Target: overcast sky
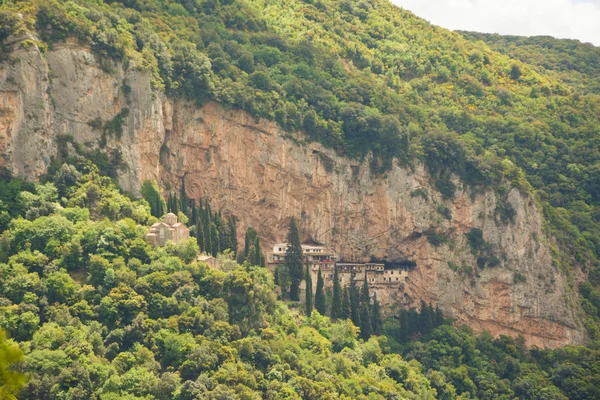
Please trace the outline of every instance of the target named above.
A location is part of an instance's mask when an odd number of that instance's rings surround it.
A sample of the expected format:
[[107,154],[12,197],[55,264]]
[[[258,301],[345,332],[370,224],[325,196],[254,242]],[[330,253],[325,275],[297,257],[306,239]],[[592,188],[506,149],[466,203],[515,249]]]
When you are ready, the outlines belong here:
[[560,38],[567,38],[578,39],[583,42],[590,42],[600,47],[600,0],[390,0],[395,4],[410,11],[434,24],[453,30],[468,30],[482,32],[529,36],[536,35],[548,35]]

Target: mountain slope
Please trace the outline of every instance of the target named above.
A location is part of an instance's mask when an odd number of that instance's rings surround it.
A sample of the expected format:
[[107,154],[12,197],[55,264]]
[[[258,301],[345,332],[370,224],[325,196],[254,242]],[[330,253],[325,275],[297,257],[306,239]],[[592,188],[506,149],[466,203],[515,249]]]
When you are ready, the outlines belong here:
[[600,48],[589,43],[582,43],[577,40],[557,39],[546,36],[525,37],[478,33],[474,32],[458,31],[462,35],[469,40],[476,41],[481,40],[493,49],[514,59],[518,59],[527,64],[540,67],[545,71],[554,71],[563,82],[585,93],[591,92],[596,94],[600,94]]
[[[505,196],[514,187],[526,196],[532,185],[564,253],[554,252],[553,263],[570,275],[573,265],[583,266],[585,273],[594,272],[600,252],[598,197],[600,115],[598,95],[581,93],[552,76],[456,34],[436,27],[384,1],[330,1],[306,2],[288,0],[284,1],[184,2],[133,1],[108,3],[34,1],[2,6],[2,47],[42,60],[20,81],[15,78],[23,63],[14,68],[16,56],[2,68],[3,117],[0,125],[7,134],[0,141],[4,163],[22,176],[40,176],[58,153],[54,135],[73,136],[79,145],[89,144],[88,152],[112,150],[114,167],[120,160],[128,169],[117,173],[125,187],[136,190],[148,165],[158,168],[147,175],[158,176],[161,167],[178,167],[177,173],[162,178],[162,183],[176,186],[186,171],[181,157],[168,164],[143,159],[144,151],[119,152],[131,144],[147,146],[149,152],[169,160],[169,148],[162,147],[161,130],[183,137],[187,128],[178,119],[163,121],[170,109],[162,109],[162,91],[171,99],[186,99],[202,105],[210,99],[278,123],[292,140],[316,141],[351,159],[367,160],[373,176],[389,174],[395,162],[410,169],[426,168],[437,200],[451,202],[462,193]],[[84,101],[75,104],[85,113],[72,115],[74,100],[68,93],[77,93]],[[510,220],[511,210],[499,206],[499,219]],[[46,76],[47,63],[61,66]],[[87,90],[102,90],[98,97],[85,96]],[[590,315],[599,313],[591,302]],[[36,145],[40,155],[29,150]]]

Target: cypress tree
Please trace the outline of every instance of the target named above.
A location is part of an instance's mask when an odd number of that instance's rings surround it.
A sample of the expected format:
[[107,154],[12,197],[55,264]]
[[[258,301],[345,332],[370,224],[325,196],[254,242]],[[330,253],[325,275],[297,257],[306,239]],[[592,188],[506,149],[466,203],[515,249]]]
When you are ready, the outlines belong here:
[[326,299],[324,289],[324,283],[320,267],[319,269],[317,283],[316,287],[315,300],[315,307],[318,312],[322,315],[326,315]]
[[337,267],[334,266],[335,271],[334,272],[333,290],[333,294],[331,310],[331,318],[335,320],[342,317],[342,299],[341,286],[339,281],[339,277]]
[[343,319],[347,319],[351,318],[351,310],[350,297],[349,292],[347,287],[346,286],[343,288],[342,299],[342,305],[341,312],[342,310],[341,318]]
[[369,307],[370,307],[369,303],[361,301],[360,310],[360,334],[362,339],[366,341],[370,338],[371,334],[371,320]]
[[401,309],[399,315],[399,321],[400,325],[399,334],[401,341],[407,341],[409,337],[410,334],[409,319],[407,310]]
[[222,251],[229,248],[228,242],[227,233],[224,228],[224,224],[222,218],[220,210],[218,214],[215,218],[215,223],[217,227],[217,229],[219,233],[219,247],[220,251]]
[[371,307],[371,317],[372,331],[374,335],[381,335],[382,331],[382,322],[380,304],[377,298],[376,293],[374,293],[373,303]]
[[256,249],[255,244],[251,244],[250,247],[249,251],[249,255],[246,259],[247,262],[252,265],[258,265],[258,262],[256,258]]
[[213,246],[212,242],[211,231],[210,230],[211,226],[206,226],[204,231],[205,247],[205,252],[208,254],[213,254]]
[[170,191],[168,195],[167,206],[167,211],[168,213],[172,212],[173,207],[172,206],[172,195]]
[[181,210],[184,214],[188,215],[188,200],[185,187],[185,180],[186,179],[182,178],[181,192],[180,194]]
[[297,226],[295,218],[291,217],[287,240],[286,259],[286,263],[290,276],[291,281],[290,288],[290,300],[299,301],[300,299],[299,287],[302,280],[303,254]]
[[206,243],[204,232],[202,225],[200,221],[198,221],[196,225],[196,230],[197,242],[200,249],[200,252],[204,252],[207,251],[205,247]]
[[355,286],[350,287],[350,295],[351,315],[351,319],[355,326],[360,327],[360,300],[359,289]]
[[213,220],[212,218],[212,214],[210,206],[207,199],[205,201],[205,223],[207,228],[209,229],[211,224]]
[[421,310],[419,316],[419,331],[424,334],[428,334],[432,331],[433,327],[433,319],[432,310],[431,306],[429,306],[423,301],[421,301]]
[[305,279],[306,285],[306,293],[305,291],[306,296],[305,303],[306,314],[309,318],[311,316],[313,307],[313,298],[312,279],[310,274],[308,262],[306,265]]
[[251,257],[250,249],[252,245],[255,245],[257,236],[257,233],[255,229],[251,227],[248,227],[245,236],[244,256],[244,260],[249,259],[247,258]]
[[162,217],[162,203],[160,197],[161,196],[156,196],[155,200],[155,204],[153,208],[152,206],[152,211],[155,211],[151,214],[154,216],[158,218]]
[[191,210],[190,215],[191,213],[190,221],[190,225],[196,225],[197,223],[197,210],[195,204],[196,202],[192,198],[191,203]]
[[443,314],[439,307],[439,306],[436,305],[435,312],[435,316],[434,321],[435,319],[434,328],[444,324],[444,319]]
[[419,314],[414,307],[411,307],[408,311],[408,325],[407,323],[408,330],[408,334],[409,336],[414,334],[415,332],[419,331],[420,319]]
[[367,274],[366,268],[364,278],[362,292],[362,296],[361,300],[363,303],[370,304],[370,299]]
[[172,211],[176,216],[179,212],[179,201],[176,194],[173,194],[172,197]]
[[260,240],[257,235],[255,246],[255,255],[256,265],[263,267],[266,267],[265,258],[265,257],[261,249]]
[[209,228],[210,236],[211,249],[211,253],[215,258],[220,251],[219,246],[219,233],[217,229],[216,224],[212,221]]
[[237,233],[236,220],[234,216],[231,216],[228,220],[229,232],[231,248],[234,254],[237,254],[238,249],[237,242]]

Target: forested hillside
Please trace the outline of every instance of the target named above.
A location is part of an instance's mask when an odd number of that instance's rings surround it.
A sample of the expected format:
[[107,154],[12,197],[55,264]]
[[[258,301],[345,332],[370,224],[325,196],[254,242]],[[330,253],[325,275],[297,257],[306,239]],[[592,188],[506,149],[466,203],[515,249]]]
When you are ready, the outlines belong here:
[[[437,188],[449,198],[454,191],[446,176],[453,171],[472,188],[497,185],[506,178],[525,191],[534,186],[563,249],[584,267],[595,267],[600,253],[599,210],[599,95],[567,84],[551,74],[497,52],[480,41],[474,43],[457,34],[433,26],[383,0],[365,1],[205,1],[158,2],[152,1],[100,2],[71,1],[65,3],[37,1],[3,2],[1,40],[26,28],[36,33],[38,40],[25,39],[23,46],[38,44],[42,50],[72,36],[90,45],[110,69],[113,61],[124,61],[128,67],[152,72],[156,89],[202,102],[208,98],[276,121],[291,132],[302,129],[312,138],[355,158],[373,153],[373,171],[384,173],[393,158],[406,165],[423,159],[438,183]],[[594,50],[579,65],[589,65],[581,74],[593,73]],[[567,269],[573,259],[565,258],[561,261]]]
[[464,37],[475,42],[480,40],[484,42],[494,50],[533,66],[541,67],[540,72],[556,72],[558,77],[565,83],[583,92],[600,93],[600,48],[589,43],[583,43],[576,40],[562,39],[557,39],[547,36],[524,37],[461,31],[459,31]]
[[[151,249],[142,238],[162,207],[122,194],[108,175],[116,176],[120,164],[102,154],[107,136],[121,138],[125,107],[111,121],[88,120],[99,136],[85,159],[75,158],[55,162],[40,183],[25,182],[2,169],[0,179],[0,326],[12,337],[7,344],[0,340],[0,359],[14,360],[16,342],[24,353],[16,368],[29,376],[18,398],[83,399],[307,398],[599,398],[600,286],[600,115],[599,50],[595,46],[548,38],[521,38],[451,32],[434,26],[384,0],[112,0],[0,0],[0,65],[11,65],[14,48],[35,46],[42,54],[68,40],[90,47],[108,73],[120,66],[152,75],[153,90],[202,104],[210,100],[278,123],[293,140],[315,140],[349,158],[369,159],[373,175],[385,175],[394,161],[410,169],[423,162],[443,199],[452,199],[457,187],[450,178],[454,173],[472,193],[488,188],[504,195],[511,186],[534,195],[546,217],[548,232],[556,238],[552,258],[582,295],[581,304],[590,340],[589,346],[550,351],[524,348],[519,340],[472,335],[468,329],[444,325],[437,327],[413,309],[386,321],[382,336],[359,339],[359,330],[350,321],[333,321],[316,313],[306,318],[303,308],[276,300],[279,292],[266,270],[249,262],[239,266],[228,253],[219,256],[225,267],[217,270],[195,261],[199,248],[194,238],[182,245]],[[126,95],[131,89],[124,81],[121,89]],[[201,240],[200,247],[218,253]],[[254,264],[260,264],[261,254],[257,250]],[[509,207],[501,215],[511,220]]]
[[[280,293],[266,268],[246,262],[241,266],[231,259],[233,253],[224,250],[216,269],[195,260],[199,250],[195,238],[159,249],[148,246],[143,238],[149,224],[156,220],[147,201],[129,199],[89,161],[71,159],[72,164],[58,164],[40,184],[30,185],[3,172],[1,179],[2,223],[0,241],[0,327],[12,337],[7,341],[0,335],[1,398],[38,399],[331,399],[335,398],[360,399],[464,399],[469,398],[598,399],[600,352],[583,347],[570,347],[556,351],[526,350],[522,341],[506,337],[474,336],[467,327],[451,327],[424,306],[421,312],[410,310],[384,323],[384,336],[369,336],[363,323],[363,332],[348,319],[331,320],[314,309],[308,318],[306,307],[278,300]],[[315,308],[328,312],[333,296],[315,297]]]

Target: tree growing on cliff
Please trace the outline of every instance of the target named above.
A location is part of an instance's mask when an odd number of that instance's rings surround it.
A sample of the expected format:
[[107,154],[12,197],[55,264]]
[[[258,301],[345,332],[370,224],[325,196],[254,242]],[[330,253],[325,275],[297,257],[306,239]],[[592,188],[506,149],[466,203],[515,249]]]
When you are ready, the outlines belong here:
[[333,295],[331,309],[331,318],[335,320],[342,317],[342,293],[341,286],[339,280],[339,276],[338,272],[337,267],[334,267],[335,271],[334,272],[333,291]]
[[317,281],[315,297],[315,308],[321,315],[325,315],[327,310],[325,293],[324,290],[324,281],[322,275],[321,269],[319,268],[318,276]]
[[306,314],[309,318],[311,316],[313,308],[313,298],[312,279],[310,274],[308,262],[306,265],[305,280],[306,284],[305,301],[305,306]]
[[303,271],[303,253],[295,217],[291,217],[287,239],[286,259],[286,263],[289,273],[291,282],[290,287],[290,300],[296,301],[300,301],[299,287],[302,280]]

